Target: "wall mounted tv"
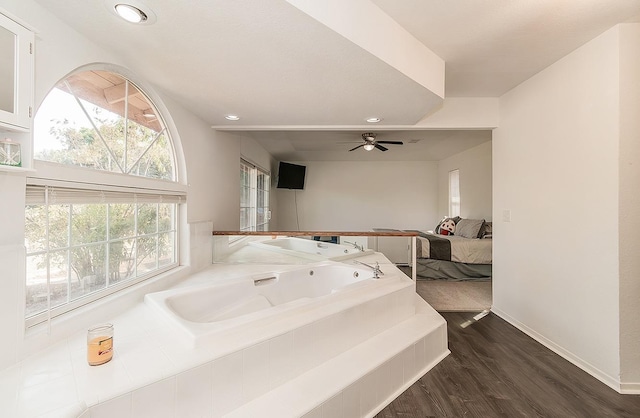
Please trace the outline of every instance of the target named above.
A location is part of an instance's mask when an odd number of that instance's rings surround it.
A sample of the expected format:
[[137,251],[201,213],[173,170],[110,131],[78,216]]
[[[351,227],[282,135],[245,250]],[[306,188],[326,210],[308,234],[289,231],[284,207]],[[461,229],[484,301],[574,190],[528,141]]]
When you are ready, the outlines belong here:
[[306,170],[306,166],[298,165],[284,162],[280,162],[279,164],[277,188],[290,189],[304,189],[304,183]]

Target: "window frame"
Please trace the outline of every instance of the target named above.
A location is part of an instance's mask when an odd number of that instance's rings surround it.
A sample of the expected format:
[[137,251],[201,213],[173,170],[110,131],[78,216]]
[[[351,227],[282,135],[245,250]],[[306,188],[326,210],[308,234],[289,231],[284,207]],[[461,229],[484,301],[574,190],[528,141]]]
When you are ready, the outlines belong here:
[[460,216],[461,205],[460,182],[460,173],[458,168],[453,170],[449,171],[449,217],[453,217]]
[[[178,155],[182,155],[179,145],[179,138],[172,123],[166,123],[170,116],[160,100],[153,95],[151,90],[139,83],[126,71],[111,65],[92,65],[79,68],[62,79],[83,71],[99,70],[111,72],[121,77],[140,91],[154,108],[157,116],[162,122],[168,143],[173,173],[172,180],[142,176],[134,174],[107,171],[34,159],[33,164],[35,171],[27,175],[26,184],[43,186],[72,188],[89,192],[104,190],[131,195],[131,203],[135,203],[135,195],[146,194],[167,195],[177,199],[173,213],[172,230],[167,232],[173,233],[173,262],[165,265],[158,264],[160,255],[156,255],[156,269],[133,277],[81,296],[76,299],[71,299],[71,294],[67,294],[67,303],[54,307],[49,306],[42,312],[26,318],[26,299],[21,303],[25,303],[25,327],[29,328],[70,312],[78,308],[95,302],[107,296],[114,295],[127,288],[164,274],[180,267],[181,240],[180,241],[183,204],[186,203],[187,185],[183,183]],[[158,231],[157,226],[154,237],[158,237],[166,231]],[[26,297],[27,278],[26,269],[24,284]],[[109,247],[109,242],[100,244]],[[48,302],[51,295],[47,295]]]
[[[239,231],[269,231],[269,224],[271,219],[270,204],[270,197],[271,192],[270,188],[271,176],[270,171],[266,170],[259,166],[241,157],[240,164],[241,177],[240,182],[240,220]],[[265,188],[261,189],[258,186],[258,178],[260,174],[266,176],[265,184]],[[261,190],[266,197],[266,205],[258,206],[259,199],[258,196]],[[249,211],[249,221],[248,225],[243,223],[243,209]],[[264,222],[258,224],[258,212],[261,208],[264,213]],[[248,205],[243,206],[243,192],[248,189]],[[243,183],[242,171],[248,172],[248,184]]]
[[[151,236],[158,237],[163,234],[173,234],[174,240],[172,262],[161,266],[149,272],[135,275],[109,285],[109,258],[110,244],[125,240],[121,237],[115,238],[110,236],[109,229],[109,209],[107,205],[105,224],[106,228],[104,240],[79,245],[72,242],[71,221],[67,226],[67,245],[51,248],[47,239],[46,248],[26,253],[27,259],[32,256],[43,256],[48,259],[50,254],[66,252],[67,264],[70,268],[70,255],[74,248],[89,246],[105,246],[105,287],[80,295],[74,299],[71,293],[71,271],[67,271],[67,301],[51,308],[51,281],[47,280],[48,293],[46,309],[25,317],[25,324],[27,328],[46,321],[48,316],[55,317],[63,314],[117,292],[123,289],[178,267],[180,244],[178,239],[179,229],[179,205],[183,199],[181,195],[164,195],[142,190],[122,190],[122,188],[102,187],[100,191],[93,189],[82,189],[83,185],[63,184],[62,188],[59,182],[54,186],[48,185],[46,181],[34,182],[27,186],[27,197],[26,206],[38,205],[44,206],[47,211],[49,205],[62,205],[69,206],[69,216],[73,217],[73,205],[96,204],[174,204],[175,209],[172,215],[172,228],[164,230],[159,230],[159,221],[157,217],[155,231],[150,233],[141,233],[136,226],[134,235],[125,238],[134,240]],[[48,198],[46,190],[50,190],[54,193],[64,193],[66,197],[62,199]],[[49,226],[46,222],[44,234],[49,235]],[[107,195],[112,197],[104,198],[99,195]],[[80,188],[70,188],[70,186],[80,186]],[[156,262],[160,261],[157,254]]]

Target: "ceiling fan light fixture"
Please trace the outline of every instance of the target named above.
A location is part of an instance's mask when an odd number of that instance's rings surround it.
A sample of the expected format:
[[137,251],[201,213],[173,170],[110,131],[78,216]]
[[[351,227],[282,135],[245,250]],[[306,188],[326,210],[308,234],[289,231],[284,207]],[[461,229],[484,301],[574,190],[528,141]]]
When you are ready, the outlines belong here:
[[118,15],[125,20],[132,23],[142,23],[147,21],[148,17],[146,13],[137,7],[129,4],[120,3],[115,5],[115,10]]
[[374,149],[375,147],[373,143],[369,143],[365,144],[363,148],[367,151],[370,151]]

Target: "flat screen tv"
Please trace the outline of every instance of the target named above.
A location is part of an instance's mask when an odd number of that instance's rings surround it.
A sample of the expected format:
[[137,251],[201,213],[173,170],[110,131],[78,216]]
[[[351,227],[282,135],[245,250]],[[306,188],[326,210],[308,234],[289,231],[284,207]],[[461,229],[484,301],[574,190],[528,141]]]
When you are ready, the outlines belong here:
[[279,164],[277,188],[290,189],[304,189],[304,183],[306,170],[306,166],[298,165],[284,162],[280,162]]

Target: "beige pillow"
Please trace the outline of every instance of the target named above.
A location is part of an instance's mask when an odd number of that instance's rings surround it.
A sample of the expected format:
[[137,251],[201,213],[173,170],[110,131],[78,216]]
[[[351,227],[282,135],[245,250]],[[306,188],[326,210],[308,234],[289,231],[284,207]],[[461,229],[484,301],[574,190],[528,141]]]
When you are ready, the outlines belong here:
[[479,220],[469,219],[461,219],[457,224],[455,230],[455,235],[467,238],[478,238],[478,235],[484,223],[484,219]]

